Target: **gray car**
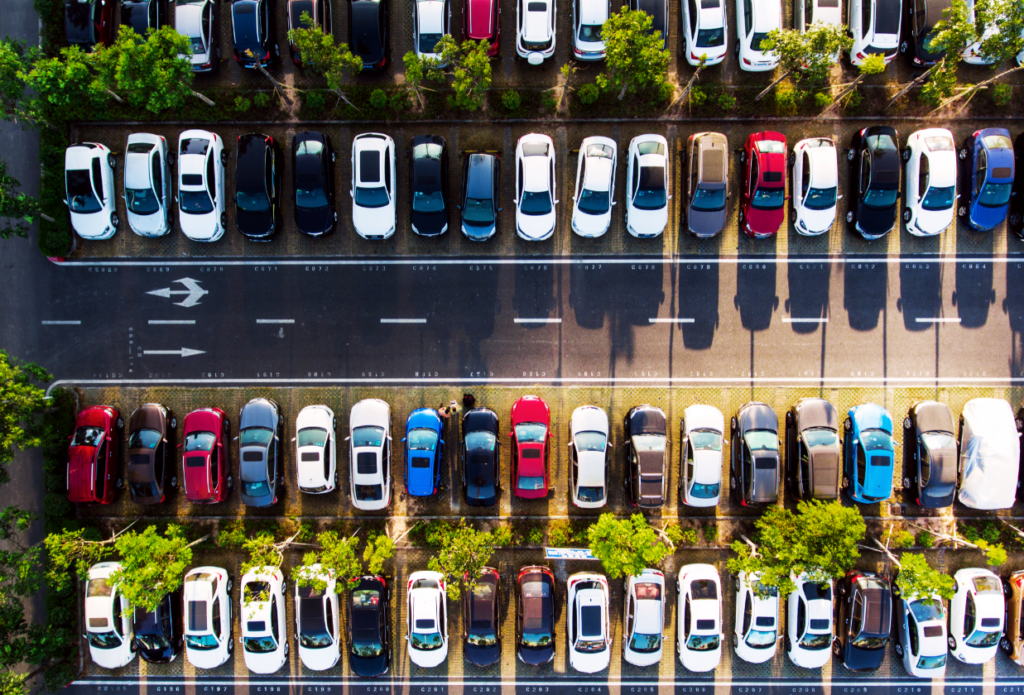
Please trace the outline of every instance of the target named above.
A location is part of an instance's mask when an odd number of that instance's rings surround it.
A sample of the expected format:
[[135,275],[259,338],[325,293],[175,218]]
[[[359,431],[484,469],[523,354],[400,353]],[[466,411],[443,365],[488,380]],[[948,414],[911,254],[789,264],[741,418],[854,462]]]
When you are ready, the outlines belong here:
[[731,420],[730,470],[730,488],[735,499],[743,506],[755,504],[774,504],[778,499],[778,485],[780,473],[780,461],[777,417],[772,407],[760,402],[750,402],[743,406]]
[[787,480],[799,498],[807,500],[812,499],[830,500],[838,498],[840,493],[841,457],[840,443],[838,435],[838,412],[828,401],[820,398],[806,398],[796,401],[786,415],[786,446]]
[[728,141],[725,135],[719,133],[703,132],[690,136],[687,146],[688,199],[686,212],[687,228],[690,233],[699,238],[713,237],[724,228],[727,214],[726,203],[730,195],[728,189]]
[[461,212],[463,233],[472,241],[486,241],[495,235],[496,231],[497,212],[502,210],[498,207],[499,193],[499,159],[497,155],[486,153],[472,153],[465,158],[463,166],[463,186],[461,203],[457,206]]
[[239,436],[241,494],[243,503],[256,507],[269,507],[277,502],[279,488],[283,487],[283,471],[281,463],[281,433],[283,420],[278,404],[272,400],[261,398],[254,398],[244,405],[240,413]]

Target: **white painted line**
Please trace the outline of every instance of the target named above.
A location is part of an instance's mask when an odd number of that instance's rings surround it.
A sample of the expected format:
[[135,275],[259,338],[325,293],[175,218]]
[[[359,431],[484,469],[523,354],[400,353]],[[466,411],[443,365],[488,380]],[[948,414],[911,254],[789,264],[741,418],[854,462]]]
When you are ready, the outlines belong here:
[[45,320],[41,321],[41,325],[80,325],[82,321],[78,320],[69,320],[65,321],[57,320]]
[[649,318],[649,323],[652,324],[666,323],[691,324],[695,322],[695,319],[691,318]]
[[186,348],[182,348],[178,350],[143,350],[143,355],[175,355],[183,357],[194,356],[194,355],[205,354],[205,351]]
[[828,317],[818,318],[797,318],[785,317],[781,319],[785,323],[828,323]]
[[562,322],[562,318],[514,318],[514,323],[519,324],[558,324]]
[[380,318],[380,324],[427,324],[427,319],[425,318]]
[[292,319],[256,319],[256,324],[294,324],[296,320]]
[[919,318],[914,319],[918,323],[960,323],[961,319],[957,317],[955,318]]
[[193,325],[197,322],[194,320],[149,320],[148,323],[150,325]]
[[[821,688],[823,681],[771,678],[754,681],[747,679],[713,678],[697,680],[673,679],[641,679],[609,678],[602,680],[578,680],[571,678],[540,680],[454,679],[440,676],[433,678],[405,679],[399,678],[383,682],[389,685],[430,686],[519,686],[606,687],[610,685],[629,686],[696,686],[707,687],[715,685],[809,687]],[[187,679],[130,677],[111,679],[84,679],[71,682],[70,686],[123,686],[127,684],[144,683],[148,686],[287,686],[292,684],[312,687],[367,684],[366,680],[351,675],[327,679],[285,677],[267,681],[244,677],[236,678],[212,677]],[[873,679],[864,680],[831,679],[828,683],[834,688],[839,686],[882,687],[921,685],[921,680]],[[946,679],[946,685],[971,685],[1022,686],[1024,680],[1016,679],[973,678],[968,680]]]

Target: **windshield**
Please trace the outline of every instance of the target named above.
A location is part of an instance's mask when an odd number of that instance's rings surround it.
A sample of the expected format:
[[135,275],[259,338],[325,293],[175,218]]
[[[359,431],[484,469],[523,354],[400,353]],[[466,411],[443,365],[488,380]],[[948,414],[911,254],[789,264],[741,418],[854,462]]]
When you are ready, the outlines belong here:
[[296,192],[296,206],[305,209],[315,209],[324,207],[328,205],[328,200],[324,190],[320,187],[311,188],[307,189],[297,185]]
[[894,448],[891,436],[884,431],[875,429],[877,430],[868,430],[862,433],[861,438],[862,444],[867,451],[893,451]]
[[807,633],[800,642],[800,646],[808,650],[821,650],[829,648],[832,638],[831,631],[824,633]]
[[768,37],[768,32],[754,32],[751,38],[751,50],[756,51],[762,51],[762,44]]
[[245,651],[252,653],[266,653],[275,651],[277,648],[277,643],[273,636],[268,635],[257,637],[247,637],[243,638],[243,644]]
[[365,658],[374,658],[380,656],[384,651],[383,646],[379,640],[375,639],[364,639],[354,638],[352,642],[352,648],[356,655]]
[[244,492],[247,496],[254,497],[261,497],[269,494],[269,487],[266,481],[253,482],[243,481]]
[[1001,183],[988,182],[984,187],[979,197],[979,202],[982,206],[998,208],[1008,204],[1011,190],[1011,182]]
[[491,199],[466,198],[462,218],[464,223],[485,225],[493,223],[494,219]]
[[480,647],[490,647],[496,645],[498,641],[496,633],[491,631],[489,632],[470,632],[466,638],[469,644]]
[[863,199],[863,204],[869,208],[882,209],[891,207],[896,204],[898,195],[898,190],[896,186],[890,185],[879,185],[877,186],[870,186],[865,193]]
[[159,489],[155,482],[146,482],[142,483],[136,482],[131,482],[129,483],[132,495],[137,498],[150,497],[157,497],[159,494]]
[[768,210],[775,209],[779,209],[783,207],[785,197],[783,188],[772,188],[758,187],[755,191],[750,204],[755,208]]
[[353,448],[368,447],[378,447],[382,445],[384,434],[384,429],[380,427],[370,426],[356,427],[352,433],[351,440]]
[[439,213],[444,211],[444,201],[440,191],[427,192],[415,191],[412,203],[413,211],[421,213]]
[[368,208],[378,208],[386,206],[390,202],[386,189],[382,186],[370,188],[370,187],[357,186],[355,193],[355,201],[357,206]]
[[577,204],[580,211],[589,214],[602,214],[607,212],[610,208],[609,192],[599,192],[584,188]]
[[104,429],[97,427],[87,427],[79,427],[75,432],[74,438],[72,443],[76,446],[89,446],[94,447],[100,444],[104,435]]
[[577,496],[581,502],[598,502],[604,499],[604,487],[579,487],[577,490]]
[[465,444],[467,451],[474,451],[489,452],[494,450],[496,442],[496,437],[493,433],[482,431],[475,431],[466,436]]
[[633,203],[636,208],[644,210],[657,210],[665,207],[667,200],[667,192],[665,188],[665,182],[664,167],[658,166],[643,166],[640,172],[640,185],[633,199]]
[[187,191],[179,189],[179,205],[182,212],[189,214],[204,214],[212,212],[214,209],[213,203],[207,191],[203,190],[197,191]]
[[536,423],[523,423],[515,426],[516,440],[520,443],[544,443],[547,429],[545,425]]
[[778,436],[775,432],[761,430],[748,432],[744,437],[749,449],[753,451],[763,450],[774,451],[778,451]]
[[691,489],[690,494],[692,497],[700,499],[712,499],[718,496],[720,491],[720,484],[716,483],[712,484],[708,484],[694,483]]
[[441,648],[444,643],[442,635],[438,632],[425,633],[413,632],[410,635],[410,643],[413,648],[425,651],[429,651]]
[[922,205],[923,209],[931,211],[940,211],[952,208],[955,197],[955,186],[947,187],[929,187],[922,201]]
[[304,428],[298,432],[297,439],[297,447],[313,446],[322,447],[326,442],[328,434],[325,429],[317,428]]
[[136,638],[145,650],[152,651],[162,651],[170,648],[170,644],[164,637],[157,635],[152,635],[136,633]]
[[216,637],[212,634],[204,634],[202,635],[186,635],[186,642],[189,648],[203,651],[215,649],[218,645]]
[[522,197],[520,204],[520,211],[525,214],[530,215],[541,215],[549,213],[552,209],[551,198],[549,192],[545,191],[524,191]]
[[578,451],[583,452],[600,452],[605,451],[606,439],[604,434],[597,432],[580,432],[575,435],[574,440]]
[[442,36],[442,34],[436,33],[431,34],[424,33],[420,34],[419,49],[420,53],[432,54],[435,53],[435,48]]
[[552,642],[552,637],[550,633],[536,632],[531,632],[527,631],[523,633],[522,642],[523,646],[531,648],[539,648],[549,646]]
[[639,434],[632,437],[633,447],[639,452],[663,452],[666,448],[666,439],[663,435],[651,434]]
[[89,170],[67,170],[66,175],[66,182],[71,210],[77,213],[94,213],[100,211],[102,206],[93,192]]
[[541,476],[519,476],[518,489],[525,490],[540,490],[544,488],[544,478]]
[[699,451],[703,450],[718,451],[722,450],[723,439],[720,433],[712,431],[704,431],[698,430],[689,432],[689,438],[694,450]]
[[438,440],[437,432],[433,430],[424,428],[415,428],[409,434],[407,440],[407,447],[410,450],[425,451],[434,451]]
[[944,433],[925,433],[921,435],[922,442],[927,449],[932,452],[943,449],[956,449],[956,443],[951,435]]
[[126,204],[129,211],[141,215],[147,215],[157,213],[160,209],[159,201],[155,192],[151,189],[135,189],[125,188]]
[[817,210],[826,210],[835,206],[837,199],[837,189],[834,187],[825,189],[815,188],[810,188],[807,193],[804,204],[808,209]]
[[379,501],[383,499],[383,489],[381,485],[356,485],[355,488],[356,499],[360,501]]
[[249,193],[241,191],[236,191],[236,202],[239,209],[245,212],[254,213],[261,213],[270,210],[270,201],[266,194],[262,192]]
[[726,191],[724,187],[714,189],[710,189],[703,187],[698,187],[691,202],[691,206],[696,210],[703,211],[716,211],[724,209],[726,200]]
[[809,447],[829,447],[838,445],[838,438],[836,434],[833,430],[824,428],[814,428],[805,430],[801,433],[805,443]]
[[193,55],[198,55],[204,53],[205,49],[202,38],[201,36],[191,36],[191,46]]
[[696,47],[701,48],[720,47],[725,44],[725,32],[724,28],[718,28],[714,29],[704,29],[698,30],[695,43]]
[[851,641],[853,647],[869,651],[883,648],[887,645],[888,639],[888,635],[882,635],[862,634],[854,637]]
[[158,431],[150,429],[140,429],[132,431],[127,444],[129,448],[138,448],[153,449],[161,442],[161,436]]
[[273,431],[267,428],[257,427],[249,427],[240,431],[239,442],[239,446],[256,445],[266,445],[270,443],[274,435]]
[[690,636],[686,644],[688,650],[695,651],[709,651],[717,649],[719,645],[719,635],[701,635],[695,634]]
[[982,648],[995,646],[998,642],[1001,636],[1001,631],[995,631],[991,632],[985,631],[979,629],[974,631],[965,641],[968,646]]
[[637,633],[632,636],[629,645],[629,649],[635,652],[642,653],[649,653],[657,651],[661,647],[662,634],[641,634]]
[[941,668],[944,666],[946,655],[944,654],[934,656],[922,656],[919,660],[917,666],[921,669],[936,669]]
[[88,634],[90,645],[94,648],[103,650],[116,648],[121,645],[121,639],[113,630],[106,632],[89,632]]
[[184,452],[199,451],[212,451],[213,447],[216,442],[216,436],[208,432],[197,432],[186,435]]
[[602,24],[582,24],[580,27],[578,37],[580,42],[600,42],[601,38]]
[[911,611],[919,623],[931,621],[944,621],[943,609],[940,601],[933,599],[916,599],[910,605]]
[[761,649],[771,647],[775,645],[777,640],[776,632],[773,630],[767,631],[755,630],[750,631],[747,636],[745,641],[748,646],[757,649]]

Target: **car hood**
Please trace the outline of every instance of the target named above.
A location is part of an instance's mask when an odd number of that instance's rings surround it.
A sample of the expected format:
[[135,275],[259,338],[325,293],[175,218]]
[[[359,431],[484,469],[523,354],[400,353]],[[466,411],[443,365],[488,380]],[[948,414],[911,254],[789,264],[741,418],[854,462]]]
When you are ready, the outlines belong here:
[[898,204],[885,208],[875,208],[864,205],[862,201],[857,201],[857,225],[863,233],[874,236],[886,234],[892,230],[896,223]]
[[829,403],[820,399],[802,399],[796,403],[796,408],[798,428],[801,432],[813,428],[825,428],[837,433],[838,427],[838,415],[836,409]]
[[385,236],[394,231],[395,223],[394,216],[389,205],[382,208],[366,208],[353,204],[353,224],[359,234],[363,236],[373,236],[380,237]]
[[778,420],[773,410],[768,406],[761,403],[756,403],[742,409],[739,415],[739,423],[743,432],[760,429],[778,432]]
[[862,431],[870,429],[881,429],[891,434],[892,432],[892,420],[888,413],[883,407],[873,403],[868,403],[852,409],[852,417],[857,426],[858,430]]
[[530,649],[520,648],[518,651],[519,658],[525,663],[529,665],[538,666],[546,664],[552,657],[554,653],[554,645],[537,649]]
[[629,225],[637,234],[655,234],[663,232],[666,227],[668,219],[668,207],[667,205],[659,209],[653,210],[644,210],[632,207],[629,213]]
[[645,434],[655,434],[666,435],[666,419],[664,413],[659,410],[652,408],[644,408],[635,411],[629,416],[629,426],[631,435]]
[[132,229],[138,233],[144,235],[158,235],[167,231],[167,225],[164,219],[166,212],[166,207],[162,210],[148,215],[141,215],[127,210],[127,218]]
[[551,212],[541,215],[528,215],[517,211],[517,226],[521,234],[527,238],[537,240],[546,238],[552,234],[556,219],[556,215],[553,205]]
[[752,233],[761,236],[776,234],[784,219],[784,206],[777,209],[766,210],[755,208],[751,206],[748,213],[747,220],[747,224]]
[[226,648],[220,645],[211,650],[205,650],[187,649],[188,662],[197,668],[208,669],[212,669],[217,667],[227,661],[228,656]]
[[436,213],[424,213],[413,210],[410,214],[410,222],[418,234],[425,236],[437,236],[448,230],[448,207],[446,203],[444,209]]
[[917,228],[922,232],[926,234],[935,235],[945,231],[952,224],[954,215],[954,206],[944,210],[931,210],[919,209],[915,222]]
[[999,225],[1005,219],[1009,206],[991,207],[984,206],[975,201],[971,213],[971,220],[975,227],[985,230],[989,230]]
[[[338,645],[334,645],[322,648],[314,649],[306,648],[300,645],[298,648],[299,656],[303,666],[308,669],[314,671],[324,671],[333,667],[340,660],[340,653]],[[352,668],[357,674],[362,675],[357,668],[355,663],[355,659],[351,659]]]
[[327,233],[334,227],[334,214],[329,204],[320,208],[295,208],[295,216],[296,224],[300,231],[306,234],[313,235],[318,235]]
[[352,670],[359,676],[365,678],[372,678],[384,675],[389,670],[389,659],[386,651],[379,656],[370,658],[357,656],[350,652],[349,654]]
[[943,404],[933,401],[918,404],[915,408],[915,416],[918,432],[922,433],[935,431],[953,434],[954,426],[951,413],[948,407]]
[[496,225],[493,223],[481,225],[469,223],[462,221],[462,232],[469,238],[476,241],[483,241],[491,238],[496,233]]
[[798,220],[803,222],[806,232],[814,234],[827,232],[833,226],[836,215],[836,207],[832,207],[824,210],[813,210],[802,206],[799,210]]
[[488,667],[499,662],[500,658],[500,649],[499,645],[487,647],[483,647],[470,644],[464,644],[464,653],[467,661],[479,667]]
[[216,206],[213,212],[202,214],[179,214],[179,223],[182,231],[189,239],[200,241],[208,241],[216,237],[219,231],[217,211]]
[[239,423],[240,430],[252,427],[260,427],[269,429],[276,434],[278,422],[278,418],[272,405],[269,401],[258,400],[246,404],[242,411]]
[[705,237],[713,236],[720,232],[724,227],[727,216],[727,206],[721,210],[713,211],[696,210],[691,206],[687,213],[687,226],[690,232],[696,236]]
[[611,218],[611,209],[607,212],[598,214],[593,214],[585,213],[575,208],[572,221],[573,229],[579,234],[586,236],[596,236],[604,233],[608,228]]
[[240,232],[249,237],[269,237],[275,231],[274,216],[270,210],[255,213],[241,210],[236,207],[236,223]]

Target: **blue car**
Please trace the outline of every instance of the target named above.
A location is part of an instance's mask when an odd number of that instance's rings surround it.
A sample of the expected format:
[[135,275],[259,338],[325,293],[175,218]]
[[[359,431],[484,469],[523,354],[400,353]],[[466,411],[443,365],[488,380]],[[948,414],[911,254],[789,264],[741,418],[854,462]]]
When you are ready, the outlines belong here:
[[881,406],[869,403],[851,408],[844,423],[843,464],[844,475],[843,486],[852,501],[867,504],[884,501],[892,495],[893,488],[894,462],[893,421],[887,410]]
[[1013,144],[1008,131],[1003,128],[989,128],[974,132],[965,142],[958,156],[969,165],[961,167],[961,195],[968,199],[958,206],[957,213],[975,231],[991,231],[1006,219],[1014,176],[1014,157]]
[[442,438],[443,423],[436,410],[429,408],[422,408],[414,411],[409,415],[406,425],[406,436],[402,440],[405,444],[405,481],[407,493],[413,497],[426,497],[437,493],[440,486],[444,442]]

